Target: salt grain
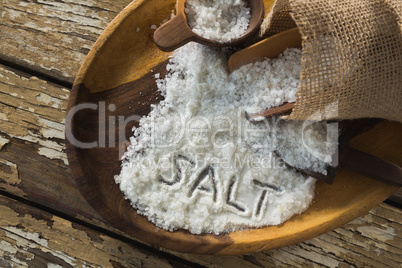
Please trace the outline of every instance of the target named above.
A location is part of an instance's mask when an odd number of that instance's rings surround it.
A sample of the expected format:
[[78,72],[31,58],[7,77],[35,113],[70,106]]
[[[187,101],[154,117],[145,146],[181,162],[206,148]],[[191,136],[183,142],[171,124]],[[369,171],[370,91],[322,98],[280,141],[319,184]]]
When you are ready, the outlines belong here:
[[242,0],[187,0],[185,10],[189,25],[193,32],[207,39],[213,40],[221,42],[226,42],[236,38],[238,38],[244,34],[248,28],[251,17],[250,10],[247,6],[247,2]]
[[[245,66],[229,75],[227,64],[227,56],[223,50],[208,48],[192,42],[175,51],[167,66],[168,72],[165,78],[156,78],[157,85],[165,99],[152,107],[152,111],[140,121],[139,128],[134,128],[130,146],[125,154],[121,173],[114,179],[134,208],[157,226],[166,230],[186,229],[193,233],[218,233],[247,228],[281,224],[294,215],[303,212],[313,200],[315,181],[280,163],[273,153],[276,149],[290,150],[295,162],[309,162],[314,166],[322,165],[300,146],[300,124],[289,122],[282,124],[278,118],[255,125],[246,120],[244,111],[264,109],[294,100],[299,82],[301,55],[300,49],[288,49],[278,59],[270,59]],[[325,132],[319,127],[307,133],[305,138],[313,137],[310,142],[314,145],[322,142]],[[286,134],[286,128],[293,128],[293,134]],[[278,142],[280,136],[288,137]]]

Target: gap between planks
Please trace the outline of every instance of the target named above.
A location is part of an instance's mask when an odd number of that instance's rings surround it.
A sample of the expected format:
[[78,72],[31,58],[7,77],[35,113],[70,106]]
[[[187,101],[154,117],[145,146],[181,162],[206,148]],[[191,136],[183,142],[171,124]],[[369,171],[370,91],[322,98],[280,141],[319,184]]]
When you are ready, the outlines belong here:
[[41,72],[20,64],[3,59],[0,58],[0,65],[2,65],[10,69],[10,70],[14,70],[17,73],[21,73],[25,76],[33,76],[45,81],[65,88],[71,91],[73,85],[74,84],[66,80],[63,80],[60,78]]
[[[44,261],[54,262],[65,267],[76,267],[85,263],[85,267],[99,267],[99,265],[113,267],[117,264],[124,265],[143,265],[151,267],[156,264],[160,267],[204,267],[199,265],[143,245],[120,237],[114,237],[105,232],[81,222],[71,221],[33,206],[20,198],[0,194],[0,210],[6,217],[0,219],[0,238],[0,253],[2,252],[5,263],[21,265],[33,266]],[[36,257],[39,257],[38,263],[34,262]]]

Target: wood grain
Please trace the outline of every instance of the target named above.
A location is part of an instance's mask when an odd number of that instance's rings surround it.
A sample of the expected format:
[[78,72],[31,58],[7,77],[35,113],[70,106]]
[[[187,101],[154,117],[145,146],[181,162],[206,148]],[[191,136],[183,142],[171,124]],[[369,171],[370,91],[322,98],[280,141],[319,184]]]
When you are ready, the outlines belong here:
[[232,55],[230,57],[228,61],[229,71],[232,72],[238,69],[242,66],[258,61],[260,61],[266,58],[276,58],[288,48],[301,48],[302,44],[301,36],[297,27],[295,27],[272,36],[261,41],[236,52]]
[[48,267],[52,265],[60,267],[162,267],[174,267],[174,262],[166,257],[158,256],[151,252],[111,237],[103,233],[69,221],[25,204],[20,203],[8,198],[0,196],[0,242],[0,267]]
[[[81,2],[71,0],[27,1],[3,0],[0,4],[0,59],[19,64],[55,78],[72,83],[77,72],[83,60],[93,44],[104,29],[131,0],[101,1],[92,0]],[[24,56],[20,57],[22,51]]]
[[127,267],[127,265],[134,267],[182,267],[200,265],[207,267],[351,267],[399,267],[402,263],[402,250],[400,242],[402,238],[401,223],[401,212],[390,206],[382,204],[365,216],[355,220],[346,225],[320,237],[292,246],[251,255],[235,256],[209,256],[176,254],[187,261],[174,260],[168,255],[158,255],[131,243],[122,241],[96,230],[94,230],[8,198],[0,196],[0,263],[1,267],[10,267],[15,265],[35,267],[41,267],[51,263],[65,267],[79,267],[84,264],[88,267]]
[[[397,233],[400,233],[400,223],[401,217],[398,210],[386,205],[381,205],[368,214],[347,224],[341,228],[336,229],[332,232],[323,235],[318,238],[312,239],[303,243],[283,249],[283,251],[277,250],[270,251],[262,254],[269,256],[274,263],[275,267],[289,267],[289,265],[297,267],[302,264],[308,267],[395,267],[400,267],[402,260],[402,250],[400,240]],[[375,214],[381,212],[389,216],[390,219],[396,220],[396,223],[392,223],[382,216]],[[364,222],[369,222],[374,228],[367,229]],[[383,244],[384,245],[378,248],[375,245]]]
[[68,89],[53,84],[0,65],[0,92],[1,96],[0,103],[0,135],[3,139],[3,145],[0,151],[0,189],[57,210],[72,216],[85,215],[89,220],[102,218],[84,201],[71,177],[65,152],[64,137],[64,124],[67,102],[69,95]]

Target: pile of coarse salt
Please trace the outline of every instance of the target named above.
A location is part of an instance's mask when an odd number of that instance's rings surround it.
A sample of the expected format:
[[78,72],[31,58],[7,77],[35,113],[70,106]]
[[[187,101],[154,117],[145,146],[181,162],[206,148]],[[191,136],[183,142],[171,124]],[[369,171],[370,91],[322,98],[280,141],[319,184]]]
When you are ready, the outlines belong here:
[[[250,123],[245,117],[245,110],[257,110],[279,105],[285,102],[294,101],[299,82],[301,59],[301,49],[289,49],[276,59],[269,59],[242,67],[231,74],[228,73],[226,50],[208,48],[194,43],[190,43],[175,51],[167,66],[168,72],[165,78],[157,79],[157,84],[165,99],[155,106],[149,114],[141,119],[139,127],[134,129],[134,136],[130,139],[131,144],[125,154],[121,172],[115,179],[124,194],[138,212],[146,217],[158,227],[171,231],[182,228],[196,234],[205,233],[221,233],[241,229],[281,224],[294,215],[303,212],[313,200],[315,182],[313,178],[304,176],[280,162],[272,152],[278,147],[276,135],[281,135],[280,125],[273,120],[257,124]],[[297,159],[298,153],[303,153],[303,161],[317,162],[314,157],[302,152],[306,149],[294,144],[288,144]],[[300,125],[295,125],[295,135],[299,134]],[[313,133],[324,136],[327,132]],[[323,140],[315,138],[311,142]],[[294,137],[287,142],[293,143]]]
[[188,23],[193,32],[207,39],[222,42],[226,42],[240,37],[247,31],[251,17],[250,8],[247,7],[247,1],[241,0],[187,0],[185,10],[187,17]]

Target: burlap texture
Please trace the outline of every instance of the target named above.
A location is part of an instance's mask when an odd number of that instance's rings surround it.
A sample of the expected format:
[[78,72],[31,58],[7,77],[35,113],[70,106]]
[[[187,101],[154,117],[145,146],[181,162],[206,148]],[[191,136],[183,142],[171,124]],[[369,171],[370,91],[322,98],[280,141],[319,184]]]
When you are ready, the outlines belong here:
[[322,120],[368,118],[380,118],[402,122],[402,0],[387,0],[381,1],[371,0],[277,0],[263,23],[261,35],[268,36],[293,27],[297,25],[302,36],[303,44],[301,81],[297,96],[296,106],[288,119],[307,120]]

